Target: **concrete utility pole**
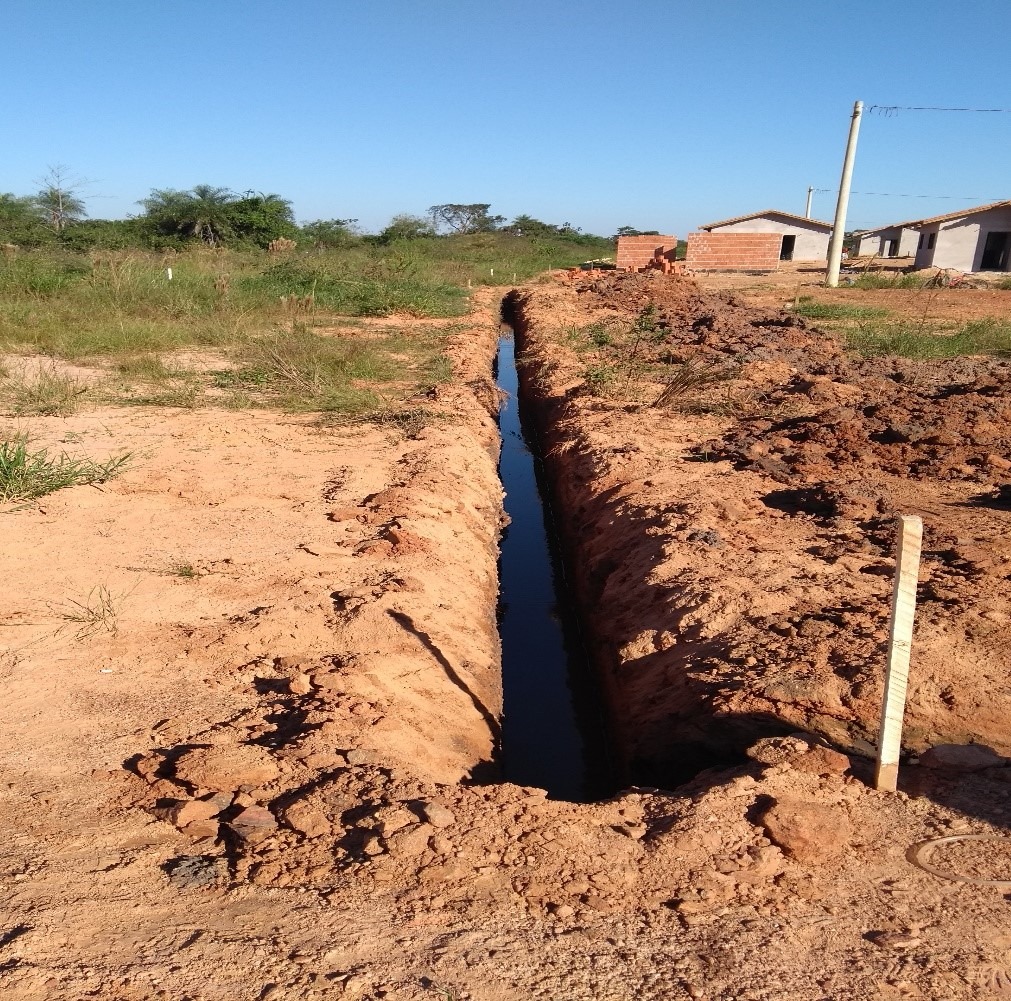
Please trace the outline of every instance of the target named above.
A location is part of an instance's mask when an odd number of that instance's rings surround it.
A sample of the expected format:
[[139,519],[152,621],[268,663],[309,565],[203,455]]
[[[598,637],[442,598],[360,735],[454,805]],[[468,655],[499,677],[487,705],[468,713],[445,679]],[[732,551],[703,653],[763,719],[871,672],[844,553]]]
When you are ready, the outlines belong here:
[[845,227],[859,127],[863,109],[863,102],[858,100],[854,105],[841,178],[833,230],[829,248],[826,284],[830,287],[838,286],[842,252],[845,233]]
[[815,189],[813,187],[809,186],[807,190],[807,196],[805,212],[805,218],[811,218],[812,203],[813,195]]

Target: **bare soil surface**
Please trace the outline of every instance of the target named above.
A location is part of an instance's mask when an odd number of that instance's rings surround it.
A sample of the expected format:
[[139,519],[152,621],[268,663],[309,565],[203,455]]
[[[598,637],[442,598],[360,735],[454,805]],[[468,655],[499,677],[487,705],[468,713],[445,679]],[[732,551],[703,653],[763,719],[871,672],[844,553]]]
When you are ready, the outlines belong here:
[[[491,374],[498,302],[477,295],[472,327],[451,339],[454,380],[423,404],[439,416],[409,438],[368,424],[338,431],[269,412],[103,409],[30,423],[35,440],[99,458],[131,450],[128,472],[100,487],[74,487],[5,513],[2,680],[5,697],[0,809],[6,847],[0,856],[0,987],[5,998],[224,1001],[275,999],[743,999],[1000,998],[1011,983],[1011,933],[1004,887],[933,876],[906,857],[923,840],[958,833],[1004,835],[1011,805],[1011,769],[1000,754],[933,751],[904,772],[905,791],[892,797],[869,790],[865,765],[809,738],[760,735],[748,724],[749,755],[728,772],[707,771],[676,792],[637,787],[599,805],[550,802],[541,791],[493,782],[501,698],[495,618],[496,544],[502,516]],[[620,639],[618,663],[632,683],[665,700],[695,668],[666,658],[672,646],[708,648],[712,663],[691,681],[725,717],[767,711],[782,730],[823,717],[856,734],[860,707],[825,711],[824,670],[802,622],[843,625],[804,614],[779,653],[762,644],[761,617],[832,607],[854,576],[880,598],[888,579],[857,566],[886,567],[884,530],[833,561],[802,546],[840,544],[835,514],[778,511],[760,498],[781,483],[735,456],[745,442],[726,417],[636,411],[585,395],[576,363],[546,335],[556,321],[636,308],[615,293],[539,285],[527,302],[529,344],[542,329],[541,390],[561,397],[557,451],[574,483],[567,512],[598,568],[600,623]],[[741,647],[777,666],[769,678],[809,680],[808,689],[739,708],[732,698],[758,697],[740,655],[721,668],[715,651],[738,623]],[[977,879],[1008,879],[1006,842],[931,846],[932,865]],[[993,716],[1004,698],[998,644],[966,637],[949,657],[991,656]],[[799,368],[809,333],[775,326],[765,331]],[[754,369],[771,392],[793,383],[776,353]],[[960,472],[940,482],[957,496],[992,486]],[[766,428],[760,457],[792,463]],[[685,461],[697,445],[728,451],[718,462]],[[892,483],[886,445],[868,475]],[[962,575],[944,572],[941,584],[963,596]],[[1006,518],[997,508],[970,507],[964,516]],[[864,611],[855,626],[876,631],[880,615]],[[801,391],[801,414],[824,403]],[[786,662],[791,649],[806,656],[804,671]],[[953,729],[929,703],[938,734]],[[661,716],[642,717],[655,740]]]
[[[777,723],[818,733],[849,751],[869,754],[876,739],[893,562],[894,516],[921,514],[925,524],[924,563],[905,738],[911,752],[940,743],[978,742],[1011,752],[1008,634],[1010,623],[1011,364],[981,357],[925,362],[896,358],[859,359],[845,354],[838,340],[791,314],[750,307],[734,293],[706,292],[690,281],[618,274],[527,293],[519,307],[528,330],[528,368],[548,406],[549,443],[574,539],[578,539],[586,603],[608,611],[592,621],[604,649],[626,759],[661,777],[687,746],[700,741],[714,751]],[[637,364],[652,361],[671,373],[716,372],[715,386],[686,388],[666,407],[629,404],[594,396],[581,376],[594,365],[593,353],[578,354],[552,334],[573,325],[635,317],[650,308],[657,330],[637,347]],[[646,400],[659,397],[661,382],[643,388]]]
[[[902,288],[862,289],[843,285],[831,289],[823,285],[825,270],[806,265],[794,267],[783,265],[779,271],[764,275],[720,273],[694,275],[693,280],[704,289],[736,293],[747,304],[765,309],[781,309],[789,306],[800,296],[813,302],[868,307],[887,310],[891,319],[912,321],[926,325],[954,323],[993,317],[1006,318],[1011,307],[1011,290],[993,287],[1002,276],[974,276],[981,287],[964,289]],[[906,270],[907,260],[903,266],[884,266],[874,272],[894,278]],[[925,282],[934,272],[932,268],[919,273]],[[859,267],[853,273],[859,275]]]

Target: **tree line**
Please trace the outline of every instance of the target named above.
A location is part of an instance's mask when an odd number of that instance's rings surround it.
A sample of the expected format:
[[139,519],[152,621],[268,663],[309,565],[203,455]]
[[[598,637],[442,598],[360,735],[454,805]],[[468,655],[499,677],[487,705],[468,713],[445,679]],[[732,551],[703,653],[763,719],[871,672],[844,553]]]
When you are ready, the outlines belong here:
[[277,194],[252,191],[236,192],[228,188],[199,184],[190,189],[155,189],[138,203],[143,211],[124,220],[89,219],[79,182],[72,181],[63,167],[51,168],[36,194],[25,196],[0,192],[0,242],[26,247],[61,246],[74,250],[144,247],[154,249],[182,248],[187,245],[268,247],[276,239],[322,249],[343,247],[362,242],[384,244],[415,239],[496,233],[577,241],[600,240],[567,223],[550,224],[524,214],[510,221],[491,212],[490,203],[449,203],[431,206],[425,215],[398,214],[377,234],[362,233],[355,218],[327,219],[297,224],[291,201]]

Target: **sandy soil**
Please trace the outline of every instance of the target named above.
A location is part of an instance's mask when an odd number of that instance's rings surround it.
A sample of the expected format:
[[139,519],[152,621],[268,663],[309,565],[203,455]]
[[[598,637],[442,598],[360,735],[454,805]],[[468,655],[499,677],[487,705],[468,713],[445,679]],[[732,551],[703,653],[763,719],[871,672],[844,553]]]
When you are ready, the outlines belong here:
[[[490,377],[498,303],[478,295],[472,328],[453,336],[454,382],[424,404],[445,414],[410,440],[377,428],[322,432],[305,419],[260,412],[104,410],[31,423],[36,438],[100,457],[127,449],[135,454],[127,474],[102,486],[67,489],[5,516],[2,677],[6,700],[0,808],[6,846],[1,859],[0,987],[5,998],[227,1001],[279,999],[743,999],[989,998],[1011,985],[1011,935],[1004,887],[952,881],[911,865],[905,853],[924,839],[958,833],[1001,835],[1008,821],[1011,770],[1001,757],[925,756],[896,797],[870,791],[864,765],[810,739],[775,737],[756,742],[732,771],[704,773],[676,793],[640,788],[591,806],[547,801],[543,792],[493,782],[500,700],[495,608],[495,545],[502,515]],[[666,415],[634,449],[622,435],[629,415],[595,401],[579,401],[564,428],[568,450],[587,453],[566,468],[583,479],[582,498],[598,516],[586,552],[625,564],[626,601],[611,591],[599,619],[639,628],[629,609],[658,557],[705,565],[712,549],[671,535],[659,509],[647,523],[638,516],[645,479],[627,476],[648,446],[665,484],[667,506],[717,467],[729,488],[734,463],[682,463],[690,443],[728,429],[710,418],[694,430]],[[946,842],[929,856],[939,869],[986,880],[1008,878],[1006,842]],[[693,611],[657,603],[648,613],[671,634],[722,628],[718,605],[701,601]],[[543,317],[584,316],[574,292],[544,287]],[[755,517],[736,520],[773,545],[755,504]],[[796,588],[781,545],[775,554],[783,587]],[[553,354],[542,374],[564,379],[566,360]],[[577,503],[569,513],[575,525],[590,525]]]

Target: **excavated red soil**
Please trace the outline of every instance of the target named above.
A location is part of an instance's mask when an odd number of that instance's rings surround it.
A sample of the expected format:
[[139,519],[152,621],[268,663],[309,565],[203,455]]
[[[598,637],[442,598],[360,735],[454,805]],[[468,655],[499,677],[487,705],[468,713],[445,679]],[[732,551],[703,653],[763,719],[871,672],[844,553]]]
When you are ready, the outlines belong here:
[[[852,752],[871,753],[880,705],[896,513],[921,514],[925,524],[924,556],[905,739],[910,752],[941,743],[978,742],[1011,752],[1011,665],[1006,642],[1011,622],[1011,364],[980,357],[931,362],[847,356],[837,339],[784,312],[750,307],[737,295],[703,290],[690,280],[615,274],[526,291],[517,302],[529,382],[541,400],[546,442],[608,685],[612,692],[620,743],[633,773],[661,783],[691,750],[725,751],[775,727],[802,728]],[[670,406],[631,405],[593,395],[582,377],[597,358],[572,349],[571,327],[636,319],[646,310],[655,332],[638,346],[638,360],[655,364],[640,396],[656,400],[664,371],[720,372],[719,385],[680,393]]]
[[[1011,933],[1004,887],[951,881],[912,865],[906,853],[928,838],[963,833],[1002,836],[1011,813],[1011,771],[1003,757],[971,748],[939,749],[902,773],[905,791],[892,797],[869,790],[864,765],[808,738],[776,737],[756,742],[734,770],[705,772],[676,793],[637,788],[598,805],[552,802],[539,790],[490,783],[500,704],[495,609],[495,543],[501,520],[490,370],[496,335],[495,301],[478,296],[472,325],[451,342],[455,379],[424,407],[441,415],[411,439],[369,426],[336,435],[283,415],[109,409],[32,423],[36,439],[100,457],[129,447],[136,457],[122,477],[98,487],[74,487],[4,514],[11,540],[2,559],[5,703],[0,808],[6,844],[0,860],[0,988],[5,999],[224,1001],[363,999],[490,1001],[629,999],[740,1001],[991,998],[1011,984]],[[592,621],[618,638],[627,677],[643,685],[666,648],[696,644],[714,659],[733,609],[755,601],[754,561],[783,604],[829,592],[855,564],[786,552],[781,523],[828,531],[815,517],[783,514],[731,485],[769,476],[734,464],[684,461],[692,447],[730,432],[728,420],[633,413],[583,395],[574,377],[556,445],[574,479],[566,516],[581,532],[603,594]],[[928,845],[932,865],[979,879],[1008,879],[1004,841]],[[530,344],[542,319],[586,315],[574,291],[542,288],[528,297]],[[650,678],[658,703],[685,687],[675,661]],[[542,380],[576,369],[545,336]],[[101,584],[114,611],[99,621],[81,621]],[[729,519],[710,514],[715,471]],[[759,551],[730,564],[730,550],[745,542]],[[648,456],[653,473],[625,480]],[[660,713],[644,722],[658,734]]]

